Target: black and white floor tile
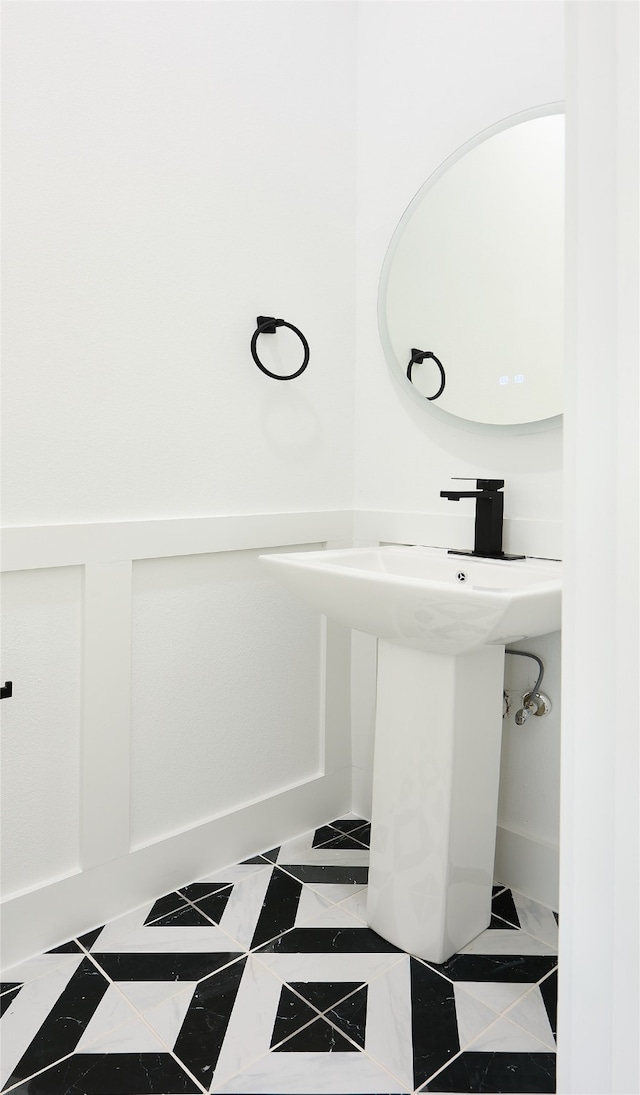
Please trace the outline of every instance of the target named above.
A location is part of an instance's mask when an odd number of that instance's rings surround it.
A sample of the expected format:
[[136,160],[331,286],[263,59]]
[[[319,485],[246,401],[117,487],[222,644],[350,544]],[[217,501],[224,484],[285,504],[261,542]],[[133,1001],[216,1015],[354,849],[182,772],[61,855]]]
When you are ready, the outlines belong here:
[[7,972],[0,994],[2,1090],[31,1095],[177,1095],[201,1092],[297,1095],[434,1092],[554,1092],[557,916],[529,899],[498,885],[494,890],[492,922],[486,931],[441,966],[418,960],[386,942],[365,926],[369,826],[362,818],[346,817],[190,885]]

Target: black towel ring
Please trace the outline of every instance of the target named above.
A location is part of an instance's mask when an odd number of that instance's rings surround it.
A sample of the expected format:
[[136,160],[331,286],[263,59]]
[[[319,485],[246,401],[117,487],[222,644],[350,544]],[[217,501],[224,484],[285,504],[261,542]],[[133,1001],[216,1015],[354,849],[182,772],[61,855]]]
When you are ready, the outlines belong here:
[[407,377],[412,383],[412,369],[414,364],[418,364],[422,362],[426,359],[432,359],[436,364],[440,372],[441,382],[439,389],[432,397],[424,397],[429,401],[433,401],[439,398],[444,390],[445,386],[445,371],[440,361],[432,351],[422,351],[413,347],[411,351],[411,357],[407,369]]
[[[258,326],[252,337],[251,344],[251,353],[254,360],[259,369],[268,376],[277,380],[291,380],[301,375],[308,365],[310,353],[308,342],[300,330],[293,325],[281,319],[271,317],[257,316],[257,322]],[[300,339],[304,349],[304,361],[298,370],[291,374],[281,375],[274,373],[267,369],[260,360],[257,353],[257,341],[260,334],[275,334],[277,327],[289,327]]]

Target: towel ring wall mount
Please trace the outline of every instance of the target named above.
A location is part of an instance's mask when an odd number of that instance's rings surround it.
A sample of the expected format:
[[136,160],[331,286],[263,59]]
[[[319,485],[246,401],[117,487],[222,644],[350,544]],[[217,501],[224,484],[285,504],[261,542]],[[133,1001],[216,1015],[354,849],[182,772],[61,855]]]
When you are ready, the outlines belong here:
[[[291,380],[301,375],[308,365],[310,356],[309,345],[305,337],[299,329],[292,324],[280,318],[257,316],[257,328],[251,339],[251,353],[255,363],[261,371],[271,378],[278,380]],[[294,373],[282,375],[271,372],[261,361],[257,352],[257,339],[262,334],[275,334],[278,327],[286,327],[293,331],[299,338],[304,350],[304,358],[302,364]]]

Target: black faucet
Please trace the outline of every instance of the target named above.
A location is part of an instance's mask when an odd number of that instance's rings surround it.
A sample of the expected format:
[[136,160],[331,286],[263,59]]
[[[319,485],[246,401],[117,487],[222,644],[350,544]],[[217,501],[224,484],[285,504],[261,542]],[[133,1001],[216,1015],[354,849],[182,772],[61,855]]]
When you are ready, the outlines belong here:
[[504,485],[504,480],[492,479],[477,479],[476,484],[478,489],[474,491],[441,491],[439,496],[456,502],[463,498],[476,498],[476,504],[474,550],[450,549],[450,554],[475,556],[500,559],[521,559],[525,556],[505,554],[502,550],[504,496],[501,492]]

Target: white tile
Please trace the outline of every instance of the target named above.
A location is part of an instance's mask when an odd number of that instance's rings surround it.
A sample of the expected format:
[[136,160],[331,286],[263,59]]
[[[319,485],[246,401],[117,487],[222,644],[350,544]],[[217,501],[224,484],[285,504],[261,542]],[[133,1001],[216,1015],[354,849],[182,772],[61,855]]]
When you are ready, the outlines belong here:
[[[63,958],[47,973],[43,973],[46,964],[33,959],[21,966],[30,968],[31,972],[38,968],[39,974],[25,985],[16,996],[2,1018],[2,1057],[0,1067],[0,1085],[4,1085],[43,1023],[85,956],[81,955],[48,956],[44,954],[43,958]],[[16,976],[10,980],[20,980]]]
[[27,983],[40,977],[48,975],[60,967],[75,963],[75,969],[86,955],[80,952],[76,954],[62,953],[51,954],[47,953],[36,956],[2,971],[2,981],[11,982]]
[[220,928],[239,944],[240,949],[249,949],[272,875],[273,869],[270,865],[266,870],[260,871],[235,883],[219,922]]
[[394,966],[400,961],[407,961],[407,956],[396,952],[364,953],[332,953],[310,954],[299,953],[287,954],[275,954],[267,952],[256,954],[256,959],[279,978],[288,983],[294,981],[326,981],[369,982]]
[[413,1090],[413,1061],[411,1007],[410,958],[404,954],[398,962],[368,984],[365,1050],[381,1065],[396,1077],[406,1090]]
[[321,1053],[306,1053],[283,1052],[269,1054],[231,1080],[218,1084],[214,1078],[210,1091],[228,1095],[246,1093],[252,1095],[319,1095],[336,1092],[363,1095],[370,1093],[401,1093],[407,1091],[406,1087],[387,1073],[366,1054],[361,1052]]
[[549,1048],[555,1050],[556,1044],[542,996],[538,987],[536,986],[508,1011],[507,1016],[509,1020],[526,1030],[539,1039]]
[[104,1033],[101,1037],[91,1042],[82,1041],[75,1052],[92,1054],[97,1053],[167,1053],[168,1047],[149,1028],[141,1018],[137,1017],[123,1025]]
[[281,981],[250,955],[246,964],[222,1047],[214,1072],[214,1084],[223,1083],[270,1051],[270,1044],[282,988]]
[[180,991],[171,995],[169,985],[165,983],[158,983],[165,988],[165,998],[161,998],[159,992],[156,998],[156,1002],[145,1009],[144,1016],[146,1021],[166,1044],[170,1049],[174,1046],[192,1000],[196,988],[197,982],[183,982],[179,985]]
[[358,918],[362,923],[367,924],[367,887],[364,887],[341,903],[341,907],[347,909],[350,913]]
[[487,929],[459,951],[460,954],[509,955],[556,955],[555,948],[523,931],[519,931],[515,929]]
[[[146,1013],[155,1008],[166,1004],[173,998],[179,995],[187,998],[187,1005],[197,985],[197,981],[173,981],[136,981],[118,982],[118,988],[139,1014]],[[161,1030],[154,1026],[165,1040],[171,1040],[171,1032]],[[178,1012],[181,1004],[176,1005]],[[175,1033],[177,1037],[179,1025]],[[175,1042],[175,1036],[171,1043]]]
[[316,918],[332,906],[332,902],[307,885],[303,885],[298,905],[295,922],[295,926],[299,927],[310,921],[314,923]]
[[550,945],[557,954],[558,938],[558,926],[552,911],[548,908],[521,894],[512,891],[513,899],[521,926],[524,931]]
[[110,984],[95,1010],[76,1047],[76,1052],[83,1052],[88,1045],[104,1037],[115,1028],[120,1027],[137,1017],[135,1012],[116,985]]
[[229,866],[215,871],[197,880],[198,883],[207,882],[218,882],[221,884],[232,884],[243,881],[272,868],[272,864],[265,862],[253,864],[238,864]]
[[[363,928],[362,923],[345,908],[343,904],[334,904],[326,907],[323,912],[319,912],[311,919],[303,925],[307,927],[338,927]],[[299,926],[299,921],[296,919],[296,926]]]
[[498,1014],[503,1013],[535,986],[531,983],[472,982],[460,981],[454,984],[463,991],[477,999]]
[[502,1016],[466,1047],[471,1052],[504,1052],[513,1053],[524,1052],[528,1053],[545,1052],[546,1048],[539,1040]]
[[340,903],[346,898],[353,896],[364,891],[366,894],[366,883],[357,883],[353,884],[349,883],[344,884],[332,883],[304,883],[305,887],[312,889],[332,903]]
[[97,956],[101,953],[126,952],[152,953],[209,952],[233,952],[238,950],[237,941],[233,939],[219,926],[190,926],[144,925],[150,906],[145,905],[106,924],[90,950]]
[[[343,849],[313,848],[312,843],[315,831],[311,831],[282,845],[277,860],[278,864],[286,868],[286,864],[301,865],[328,866],[332,865],[355,866],[368,866],[369,860],[369,849]],[[336,837],[341,835],[336,831]]]
[[478,999],[465,992],[458,984],[454,984],[454,992],[459,1041],[462,1050],[496,1020],[496,1012]]

